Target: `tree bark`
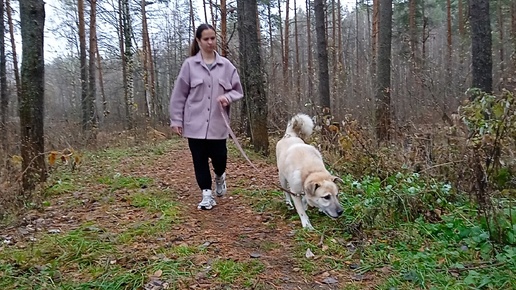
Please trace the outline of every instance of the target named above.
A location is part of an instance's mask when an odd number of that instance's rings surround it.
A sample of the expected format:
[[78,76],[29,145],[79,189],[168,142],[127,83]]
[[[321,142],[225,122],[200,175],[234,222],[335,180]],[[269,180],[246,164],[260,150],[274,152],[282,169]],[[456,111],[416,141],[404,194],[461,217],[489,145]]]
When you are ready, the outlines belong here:
[[489,0],[476,0],[470,2],[470,18],[471,28],[472,48],[472,52],[471,56],[472,60],[472,87],[477,88],[488,93],[492,92],[492,41],[491,36]]
[[242,75],[242,82],[244,89],[244,93],[248,107],[251,136],[251,140],[254,150],[267,155],[269,150],[267,123],[268,110],[266,93],[264,87],[260,45],[257,33],[258,28],[256,20],[258,11],[256,0],[237,0],[239,29],[240,59]]
[[12,16],[12,9],[10,4],[10,0],[6,0],[6,10],[8,19],[11,44],[12,53],[13,61],[13,67],[15,79],[16,87],[17,98],[20,98],[21,92],[21,83],[19,70],[18,59],[16,51],[16,42],[15,44],[16,39],[14,35],[14,28]]
[[102,102],[102,118],[104,119],[110,114],[109,110],[107,106],[107,102],[105,93],[103,77],[102,70],[101,59],[98,47],[98,42],[95,42],[96,46],[95,51],[96,51],[97,69],[99,84],[100,91]]
[[7,91],[6,65],[5,46],[5,32],[4,9],[4,1],[0,0],[0,145],[2,151],[6,151],[8,146],[8,135],[9,133],[7,129],[8,111],[8,105],[9,101]]
[[134,129],[136,125],[135,123],[136,113],[136,108],[134,100],[134,81],[133,77],[134,67],[132,47],[132,22],[130,17],[130,13],[129,0],[122,0],[123,10],[123,23],[124,45],[124,56],[126,67],[126,73],[125,80],[126,86],[124,90],[126,105],[126,127],[129,129]]
[[43,36],[45,19],[44,0],[26,0],[20,2],[20,10],[22,47],[21,92],[19,103],[20,127],[22,167],[23,170],[22,181],[23,196],[26,197],[33,191],[37,183],[45,181],[46,177],[46,169],[44,151],[44,41]]
[[504,48],[505,38],[504,18],[503,7],[503,1],[499,0],[498,1],[498,21],[499,43],[499,52],[500,74],[500,88],[504,88],[505,86],[505,60],[504,56],[505,52]]
[[85,21],[84,14],[84,0],[78,0],[77,4],[78,8],[78,31],[79,37],[80,71],[81,93],[81,100],[82,122],[82,129],[85,134],[91,129],[91,119],[89,107],[88,94],[87,58],[86,49]]
[[289,57],[290,53],[289,40],[289,26],[290,21],[289,16],[289,9],[290,11],[289,4],[289,0],[286,0],[285,13],[284,42],[283,75],[284,83],[283,81],[284,86],[283,90],[285,94],[289,94],[290,90],[290,86],[289,65]]
[[87,139],[88,143],[95,142],[96,138],[96,129],[97,125],[96,106],[95,107],[96,99],[96,69],[95,65],[96,55],[97,42],[96,23],[96,18],[97,0],[90,0],[90,23],[89,46],[89,65],[88,63],[89,72],[88,74],[89,78],[88,85],[89,85],[87,102],[88,120],[88,126],[89,130]]
[[311,2],[310,0],[306,0],[306,18],[307,40],[307,76],[308,82],[307,96],[310,97],[314,95],[313,92],[313,86],[314,88],[313,81],[314,76],[313,69],[313,63],[312,44],[311,21]]
[[323,0],[314,0],[314,7],[316,27],[317,49],[317,56],[319,67],[319,87],[320,105],[322,110],[331,110],[329,84],[328,59],[327,42],[326,36],[325,21],[324,5]]
[[373,0],[373,10],[372,15],[373,13],[372,30],[372,59],[371,64],[372,64],[371,68],[373,77],[376,77],[376,72],[377,66],[376,61],[377,61],[378,39],[378,34],[379,12],[379,1],[381,0]]
[[379,0],[379,12],[378,51],[376,97],[375,106],[376,104],[376,134],[378,142],[388,141],[391,122],[391,114],[390,110],[391,102],[390,96],[391,86],[390,82],[391,70],[391,50],[392,28],[392,0]]
[[227,13],[226,0],[221,0],[221,21],[220,25],[221,31],[221,55],[225,57],[226,57],[228,53],[227,34]]

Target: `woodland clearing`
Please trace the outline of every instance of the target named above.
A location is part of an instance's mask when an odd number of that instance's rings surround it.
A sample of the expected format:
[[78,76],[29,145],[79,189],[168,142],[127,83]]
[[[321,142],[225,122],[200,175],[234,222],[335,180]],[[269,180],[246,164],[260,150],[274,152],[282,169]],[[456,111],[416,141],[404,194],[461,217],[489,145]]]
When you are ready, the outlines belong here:
[[[110,148],[84,153],[82,164],[73,172],[66,166],[57,166],[51,173],[46,186],[42,203],[26,213],[19,222],[2,227],[0,250],[0,288],[7,289],[339,289],[515,289],[516,248],[510,246],[498,247],[490,243],[482,228],[470,222],[467,205],[457,206],[448,212],[434,211],[434,221],[421,219],[393,224],[365,228],[364,221],[373,216],[367,212],[389,205],[379,196],[388,186],[389,181],[383,182],[368,177],[358,180],[344,176],[345,185],[341,199],[346,211],[342,218],[333,221],[314,210],[308,212],[316,231],[303,230],[294,210],[288,210],[284,204],[283,195],[277,188],[277,171],[273,161],[248,153],[260,172],[256,172],[231,144],[228,168],[228,194],[217,200],[218,204],[212,211],[198,211],[196,207],[200,196],[194,179],[190,155],[184,139],[173,138],[136,146]],[[420,182],[417,175],[396,176],[398,188],[389,187],[392,193],[408,192],[421,185],[444,196],[449,190],[446,184]]]

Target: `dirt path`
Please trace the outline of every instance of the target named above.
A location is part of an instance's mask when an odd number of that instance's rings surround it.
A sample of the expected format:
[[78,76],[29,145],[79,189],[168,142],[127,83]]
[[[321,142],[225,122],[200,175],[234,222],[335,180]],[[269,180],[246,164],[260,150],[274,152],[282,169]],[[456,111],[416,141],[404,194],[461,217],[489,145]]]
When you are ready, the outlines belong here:
[[[146,264],[163,247],[185,246],[194,248],[205,247],[204,251],[198,251],[187,258],[195,264],[189,271],[195,271],[179,282],[179,289],[341,289],[351,281],[352,271],[348,269],[333,270],[328,267],[308,276],[301,268],[300,259],[305,259],[294,241],[296,231],[302,229],[299,220],[293,217],[296,212],[284,210],[270,210],[271,204],[281,203],[281,196],[269,195],[275,188],[277,173],[275,166],[259,160],[253,160],[263,174],[258,174],[240,155],[229,157],[227,173],[228,192],[223,198],[217,198],[218,205],[210,211],[196,210],[201,195],[195,180],[191,158],[186,142],[182,140],[179,145],[174,145],[152,162],[143,154],[138,158],[127,156],[115,165],[117,174],[141,178],[148,177],[154,181],[150,187],[135,190],[169,192],[174,196],[168,198],[179,204],[181,222],[173,225],[172,230],[136,238],[128,244],[117,244],[117,257],[102,257],[129,270],[138,265]],[[76,175],[83,175],[88,182],[85,188],[52,196],[50,204],[38,210],[29,211],[18,225],[4,229],[0,236],[12,248],[29,249],[45,235],[65,235],[88,224],[94,224],[92,231],[100,231],[98,238],[110,241],[132,229],[146,223],[157,223],[161,216],[136,206],[131,202],[131,191],[123,188],[112,192],[106,184],[96,181],[95,169],[85,166]],[[252,279],[254,286],[229,285],[214,277],[209,265],[220,260],[238,262],[246,265],[255,263],[263,267]],[[79,273],[80,269],[73,267],[60,268],[61,274],[78,282],[91,281],[94,277]],[[152,285],[143,289],[162,290],[166,287]],[[259,210],[259,203],[264,203],[266,210]]]
[[[274,190],[274,183],[277,179],[277,171],[274,166],[263,162],[254,163],[263,172],[268,172],[267,176],[258,174],[243,158],[229,158],[227,172],[228,192],[223,198],[216,198],[218,205],[209,211],[200,211],[196,208],[201,195],[195,180],[190,154],[187,148],[183,147],[167,153],[157,166],[163,168],[172,168],[168,174],[162,175],[163,171],[157,171],[157,179],[169,185],[174,191],[179,193],[179,199],[183,205],[192,210],[185,210],[184,222],[178,232],[188,234],[180,239],[190,244],[209,244],[207,254],[199,259],[199,262],[209,264],[212,259],[219,258],[240,261],[256,259],[266,265],[265,271],[260,275],[261,283],[268,285],[272,289],[333,289],[314,279],[307,279],[301,275],[293,259],[293,229],[300,227],[300,223],[289,221],[272,213],[257,213],[252,207],[252,201],[244,195],[233,193],[236,187],[249,190]],[[200,274],[198,282],[192,286],[205,287],[211,287]]]

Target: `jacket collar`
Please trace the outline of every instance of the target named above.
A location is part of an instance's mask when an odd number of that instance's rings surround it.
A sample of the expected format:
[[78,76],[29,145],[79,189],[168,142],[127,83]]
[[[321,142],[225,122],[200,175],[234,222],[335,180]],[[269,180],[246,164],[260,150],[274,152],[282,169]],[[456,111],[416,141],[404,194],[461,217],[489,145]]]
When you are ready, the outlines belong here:
[[[202,57],[201,52],[200,50],[194,57],[195,62],[198,63],[205,64]],[[215,50],[215,59],[214,63],[219,64],[223,64],[222,56],[220,56]]]

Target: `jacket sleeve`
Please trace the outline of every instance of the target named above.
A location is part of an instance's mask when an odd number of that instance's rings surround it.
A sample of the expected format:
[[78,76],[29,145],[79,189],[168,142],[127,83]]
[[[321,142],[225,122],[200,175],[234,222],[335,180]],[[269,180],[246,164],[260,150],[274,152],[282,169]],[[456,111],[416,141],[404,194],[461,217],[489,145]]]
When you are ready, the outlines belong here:
[[183,64],[178,76],[175,82],[173,90],[170,99],[169,107],[170,119],[170,127],[183,127],[184,113],[184,109],[189,92],[190,88],[189,67],[186,61]]
[[228,98],[229,102],[233,102],[238,100],[242,98],[243,96],[243,90],[239,75],[236,68],[234,68],[233,71],[231,81],[232,89],[228,92],[225,93],[225,96]]

